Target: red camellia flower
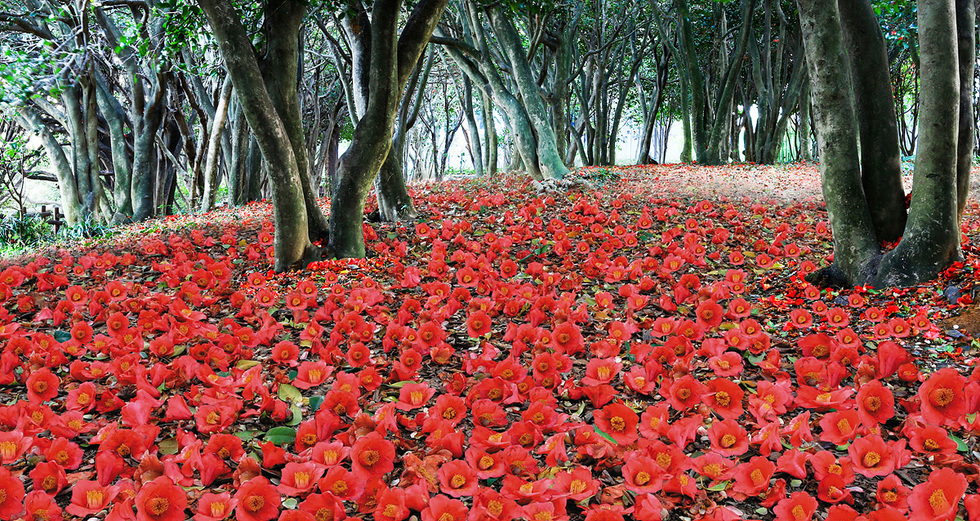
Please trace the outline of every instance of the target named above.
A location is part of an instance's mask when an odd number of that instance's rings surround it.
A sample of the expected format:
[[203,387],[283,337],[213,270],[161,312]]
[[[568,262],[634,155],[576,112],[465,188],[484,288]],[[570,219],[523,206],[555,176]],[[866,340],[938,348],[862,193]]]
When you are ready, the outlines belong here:
[[485,312],[478,311],[469,315],[466,322],[468,335],[473,338],[479,338],[487,334],[491,331],[492,320]]
[[675,410],[682,411],[701,403],[701,398],[706,387],[691,375],[686,375],[673,382],[669,389],[667,397],[667,401]]
[[622,473],[627,487],[631,490],[638,493],[655,493],[661,490],[665,476],[663,470],[652,457],[641,456],[637,456],[629,459],[622,469]]
[[850,503],[854,501],[850,491],[846,487],[844,480],[840,476],[834,475],[829,475],[819,482],[818,489],[818,497],[823,501],[834,504],[844,501]]
[[135,498],[135,504],[137,511],[137,521],[180,521],[185,519],[184,510],[187,505],[187,496],[185,491],[180,487],[174,484],[172,480],[165,476],[160,476],[141,487]]
[[745,453],[748,449],[748,436],[746,431],[736,420],[726,420],[713,423],[708,430],[708,434],[711,444],[711,450],[723,456],[738,456]]
[[617,402],[608,404],[601,409],[594,411],[594,419],[597,426],[621,445],[628,445],[638,440],[637,425],[640,417],[631,408],[621,403]]
[[[72,499],[64,510],[74,516],[86,517],[97,513],[107,508],[111,500],[115,497],[119,490],[118,486],[102,486],[97,481],[81,480],[72,485]],[[6,482],[0,474],[0,488]],[[8,499],[11,493],[8,491]],[[18,501],[18,511],[20,506]]]
[[31,403],[37,404],[57,398],[60,381],[58,377],[45,366],[32,372],[26,379],[27,394]]
[[908,503],[907,499],[912,490],[905,486],[899,477],[894,474],[890,474],[878,482],[876,498],[880,505],[895,508],[903,512],[907,511],[908,507]]
[[194,516],[194,521],[221,521],[227,519],[237,504],[236,500],[232,498],[229,492],[224,492],[219,494],[209,493],[205,493],[198,501],[197,511]]
[[12,463],[21,457],[33,443],[33,439],[19,430],[5,432],[0,432],[0,463],[7,464]]
[[36,490],[27,494],[24,500],[24,509],[26,513],[25,521],[41,521],[58,520],[63,519],[62,510],[55,501],[53,496],[40,491]]
[[458,460],[453,460],[442,465],[437,472],[440,488],[442,492],[452,497],[457,498],[467,496],[471,496],[475,493],[478,486],[478,478],[475,471],[466,461]]
[[723,418],[727,420],[737,420],[744,412],[742,404],[744,393],[738,384],[722,377],[709,381],[706,385],[707,392],[704,395],[704,402]]
[[437,494],[430,499],[427,506],[421,513],[421,521],[466,521],[469,510],[463,502],[457,499],[453,499],[441,494]]
[[967,480],[963,475],[949,468],[942,468],[932,472],[924,483],[915,486],[908,500],[911,510],[909,521],[945,521],[952,520],[956,515],[959,503],[967,487]]
[[509,521],[516,518],[520,508],[514,500],[505,497],[493,489],[484,487],[479,489],[478,493],[474,498],[473,505],[471,509],[473,519],[489,521]]
[[334,521],[340,520],[346,518],[344,507],[341,501],[329,494],[310,494],[304,501],[299,504],[299,510],[310,513],[315,520]]
[[856,472],[866,477],[885,476],[891,473],[895,468],[895,464],[892,450],[878,434],[859,438],[848,447],[848,452]]
[[751,458],[748,462],[744,462],[738,465],[735,472],[733,489],[748,496],[757,496],[769,488],[770,479],[775,471],[776,465],[763,456],[756,456]]
[[822,430],[819,439],[837,445],[843,445],[854,439],[859,433],[860,421],[858,412],[852,409],[837,411],[826,413],[819,423]]
[[956,369],[950,368],[945,368],[931,374],[925,382],[920,386],[918,394],[921,403],[920,410],[924,419],[928,422],[936,424],[942,424],[947,421],[956,421],[968,412],[964,392],[968,380],[958,373]]
[[577,466],[570,472],[563,471],[558,473],[555,478],[555,489],[564,491],[563,495],[569,499],[576,501],[582,501],[596,494],[600,487],[600,481],[593,478],[591,470],[587,467]]
[[350,454],[352,463],[352,471],[361,478],[366,480],[371,477],[379,477],[394,469],[395,448],[393,443],[385,439],[378,432],[373,432],[357,439],[352,445]]
[[856,396],[857,410],[862,422],[870,429],[885,422],[894,416],[894,394],[878,380],[873,380],[861,386]]
[[300,462],[287,462],[282,471],[282,476],[279,484],[277,490],[281,493],[288,496],[299,496],[308,492],[317,484],[317,480],[323,475],[324,470],[312,462],[298,463]]
[[409,513],[409,509],[406,503],[406,493],[404,489],[398,488],[389,488],[385,487],[376,494],[376,506],[374,510],[374,517],[375,521],[400,521],[406,518]]
[[712,300],[707,300],[698,305],[695,312],[698,320],[705,329],[713,329],[718,327],[722,322],[724,315],[724,311],[718,303]]
[[909,437],[909,446],[917,452],[925,454],[936,453],[951,455],[957,452],[957,443],[950,438],[945,428],[935,425],[926,425],[919,427],[909,427],[904,431]]
[[9,470],[5,467],[0,467],[0,519],[11,519],[23,510],[23,506],[22,502],[25,496],[25,488],[23,482],[17,477],[13,476]]
[[776,521],[810,521],[817,507],[817,501],[806,492],[794,492],[790,497],[780,500],[773,510],[776,515]]
[[281,496],[274,486],[264,477],[257,476],[241,484],[234,497],[238,504],[235,510],[236,518],[240,521],[268,521],[278,516],[281,500]]
[[399,396],[399,400],[395,404],[396,408],[403,411],[407,411],[425,406],[435,393],[435,389],[431,388],[425,383],[419,383],[411,382],[406,384],[400,389]]

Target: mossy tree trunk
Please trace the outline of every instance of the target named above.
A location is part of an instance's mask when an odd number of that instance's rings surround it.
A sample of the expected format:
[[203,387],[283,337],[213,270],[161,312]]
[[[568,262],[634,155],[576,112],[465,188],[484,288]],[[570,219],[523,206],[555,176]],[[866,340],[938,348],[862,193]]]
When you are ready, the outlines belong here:
[[[840,16],[837,6],[816,0],[798,0],[812,89],[815,124],[820,152],[823,190],[834,235],[834,265],[810,277],[813,282],[845,285],[870,284],[879,287],[914,285],[934,278],[953,261],[960,258],[957,183],[960,94],[960,54],[957,43],[957,21],[955,0],[919,0],[917,17],[920,37],[922,113],[919,153],[916,160],[911,210],[899,246],[882,255],[869,203],[862,181],[858,148],[858,124],[844,46]],[[972,53],[970,49],[968,67],[972,85]]]
[[874,13],[870,0],[838,0],[844,43],[848,54],[859,132],[862,182],[878,241],[894,241],[901,237],[906,223],[905,193],[902,185],[901,164],[896,113],[891,91],[890,72],[884,37]]

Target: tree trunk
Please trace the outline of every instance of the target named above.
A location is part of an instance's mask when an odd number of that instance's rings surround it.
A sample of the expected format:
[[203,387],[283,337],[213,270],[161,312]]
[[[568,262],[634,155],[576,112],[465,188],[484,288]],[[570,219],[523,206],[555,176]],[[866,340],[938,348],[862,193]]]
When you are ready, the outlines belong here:
[[954,0],[919,0],[917,18],[919,33],[922,114],[909,220],[902,241],[882,262],[874,285],[881,287],[914,285],[934,278],[953,261],[960,258],[957,195],[957,170],[960,93],[959,64]]
[[156,135],[162,124],[165,106],[165,99],[166,85],[158,73],[155,83],[151,101],[145,106],[142,117],[143,125],[135,134],[133,167],[134,176],[132,185],[133,221],[141,221],[151,217],[155,214],[154,201],[154,178],[152,170],[153,151]]
[[884,38],[869,0],[838,0],[844,41],[848,54],[858,122],[863,186],[878,241],[894,241],[902,236],[906,220],[905,197],[901,175],[901,161],[898,140],[897,121],[891,89],[888,60]]
[[300,47],[299,33],[306,11],[306,4],[289,0],[272,0],[266,9],[266,20],[267,52],[260,65],[266,89],[283,125],[293,151],[307,216],[308,236],[313,240],[325,239],[328,234],[328,222],[317,201],[317,196],[310,179],[310,168],[299,101],[298,80],[302,72],[299,67]]
[[484,173],[482,158],[482,146],[474,111],[473,92],[471,81],[464,75],[463,82],[462,103],[462,107],[466,122],[465,133],[468,149],[474,169],[476,175],[482,177]]
[[484,165],[491,177],[497,173],[498,140],[495,127],[493,105],[493,101],[487,93],[480,92],[482,103],[481,118],[484,126],[485,152]]
[[[722,149],[727,141],[727,133],[730,126],[735,89],[741,70],[749,39],[752,33],[752,23],[755,0],[742,0],[743,7],[742,24],[739,34],[739,39],[729,64],[725,67],[714,112],[715,118],[711,125],[703,158],[699,157],[699,162],[709,165],[718,165],[724,163],[727,155]],[[724,47],[719,51],[724,53]]]
[[97,94],[100,108],[109,128],[110,141],[113,169],[114,187],[113,196],[115,204],[115,212],[110,220],[114,224],[121,224],[129,221],[133,213],[131,192],[132,174],[129,152],[129,143],[125,134],[125,123],[126,115],[123,108],[112,94],[108,91],[102,78],[100,77]]
[[[205,13],[220,47],[230,77],[246,118],[270,167],[275,227],[275,269],[279,272],[298,267],[303,268],[308,262],[320,257],[310,241],[306,206],[297,161],[289,134],[263,80],[251,41],[242,25],[238,14],[229,0],[198,0]],[[294,75],[289,81],[295,81]]]
[[556,149],[556,139],[552,129],[551,123],[548,119],[548,112],[533,73],[527,61],[526,54],[516,29],[511,21],[503,13],[500,8],[491,10],[490,18],[495,34],[512,69],[514,79],[523,100],[523,107],[527,113],[528,122],[534,132],[538,167],[543,178],[560,179],[570,172]]
[[61,202],[67,224],[71,226],[83,221],[83,214],[72,166],[57,138],[45,124],[35,109],[24,104],[20,104],[15,107],[18,124],[34,135],[39,136],[48,158],[49,163],[52,167],[58,179],[58,186],[61,198]]
[[338,174],[339,182],[332,200],[330,219],[330,250],[337,258],[364,257],[366,253],[363,231],[363,208],[371,186],[390,150],[394,122],[402,88],[406,83],[447,4],[447,0],[431,0],[418,3],[405,25],[400,41],[396,30],[401,0],[376,0],[372,8],[370,52],[369,59],[370,67],[367,103],[355,128],[350,146],[341,158]]
[[970,189],[970,180],[973,164],[974,148],[976,144],[975,127],[974,101],[973,97],[976,54],[976,9],[975,0],[956,0],[956,26],[958,47],[959,83],[960,92],[958,154],[957,165],[957,189],[958,223],[962,222]]
[[822,273],[823,279],[816,282],[848,285],[868,280],[874,272],[874,266],[879,250],[862,184],[857,142],[858,132],[845,50],[841,30],[839,12],[835,3],[827,3],[821,0],[798,0],[800,21],[811,84],[815,123],[821,160],[820,164],[823,192],[834,236],[834,267]]
[[216,202],[219,183],[218,166],[221,140],[228,118],[228,112],[232,91],[231,76],[227,76],[223,83],[215,116],[212,122],[204,170],[204,193],[201,206],[201,211],[206,213],[214,209]]
[[434,53],[430,53],[422,67],[416,67],[409,81],[407,90],[402,99],[393,131],[391,147],[375,181],[375,188],[381,222],[397,222],[417,219],[418,215],[408,191],[404,171],[404,151],[406,135],[408,131],[415,123],[419,109],[422,105],[425,89],[434,59]]

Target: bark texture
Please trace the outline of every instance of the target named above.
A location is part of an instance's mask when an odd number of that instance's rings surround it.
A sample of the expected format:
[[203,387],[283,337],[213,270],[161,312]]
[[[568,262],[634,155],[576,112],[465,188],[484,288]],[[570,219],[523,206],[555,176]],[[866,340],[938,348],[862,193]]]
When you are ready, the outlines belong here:
[[235,9],[229,0],[198,0],[219,43],[226,66],[246,118],[255,135],[259,147],[270,169],[275,226],[275,270],[280,271],[304,267],[307,262],[319,257],[310,240],[306,206],[297,162],[288,132],[265,85],[254,50]]
[[798,0],[799,11],[811,85],[811,94],[821,160],[820,167],[823,191],[834,236],[834,270],[837,280],[830,281],[844,284],[867,280],[873,273],[878,244],[873,232],[871,216],[863,190],[857,144],[858,128],[852,98],[844,43],[842,39],[839,13],[835,3],[828,4],[820,0]]
[[862,183],[878,241],[895,241],[901,237],[906,223],[905,195],[901,177],[901,163],[895,107],[892,96],[888,60],[884,38],[869,0],[838,0],[842,29],[849,60],[859,131],[862,177]]
[[874,281],[876,286],[911,286],[934,278],[951,262],[960,257],[957,203],[957,172],[960,90],[959,64],[954,0],[919,0],[917,16],[919,31],[922,117],[909,220],[901,243],[884,258]]

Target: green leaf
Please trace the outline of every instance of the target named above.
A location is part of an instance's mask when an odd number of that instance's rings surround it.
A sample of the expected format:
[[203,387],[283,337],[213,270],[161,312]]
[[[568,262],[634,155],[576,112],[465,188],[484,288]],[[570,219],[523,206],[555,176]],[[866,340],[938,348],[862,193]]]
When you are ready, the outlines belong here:
[[288,499],[283,500],[282,504],[285,508],[290,509],[294,509],[298,506],[298,502],[296,498],[286,498]]
[[65,342],[71,340],[72,337],[70,333],[62,330],[58,330],[53,333],[53,335],[56,341],[61,342]]
[[706,490],[713,491],[725,491],[728,486],[731,482],[731,480],[728,480],[721,482],[711,486]]
[[954,435],[950,434],[949,438],[957,443],[957,450],[960,452],[968,452],[969,448],[964,440]]
[[761,516],[764,515],[766,515],[768,513],[768,509],[764,508],[765,507],[760,507],[755,510],[755,513]]
[[296,430],[291,427],[279,426],[271,429],[265,433],[264,439],[277,445],[292,443],[296,437]]
[[240,438],[243,442],[247,442],[252,440],[257,432],[258,431],[240,431],[233,434]]
[[293,426],[299,425],[302,421],[303,417],[302,410],[298,404],[294,403],[289,407],[292,413],[292,417],[288,423],[288,425]]
[[261,362],[254,360],[239,360],[236,365],[236,368],[240,370],[247,370],[253,367],[261,364]]
[[280,384],[278,390],[278,397],[287,403],[294,404],[302,401],[303,397],[298,388],[288,384]]
[[309,398],[309,405],[310,411],[314,412],[318,411],[320,407],[324,400],[323,396],[316,395]]
[[594,431],[598,434],[612,443],[618,445],[618,442],[609,435],[598,428],[594,426],[593,427]]
[[159,443],[159,451],[161,454],[168,455],[177,454],[179,450],[178,441],[174,438],[169,438],[164,440]]
[[796,488],[797,488],[801,486],[803,482],[799,479],[794,479],[789,482],[791,487]]
[[407,384],[410,383],[415,383],[412,381],[398,381],[400,382],[395,382],[388,385],[388,386],[392,388],[399,389],[403,387]]

